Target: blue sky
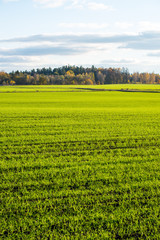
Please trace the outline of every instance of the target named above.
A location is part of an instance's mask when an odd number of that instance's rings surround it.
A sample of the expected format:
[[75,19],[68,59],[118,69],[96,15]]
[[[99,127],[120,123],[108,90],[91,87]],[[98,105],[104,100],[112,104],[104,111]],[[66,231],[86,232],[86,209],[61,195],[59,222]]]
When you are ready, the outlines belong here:
[[137,71],[144,72],[144,71],[160,73],[160,0],[136,0],[132,1],[124,0],[119,1],[117,0],[0,0],[0,59],[0,71],[24,70],[29,69],[45,67],[55,67],[65,65],[76,65],[89,66],[94,65],[98,67],[127,67],[130,72]]

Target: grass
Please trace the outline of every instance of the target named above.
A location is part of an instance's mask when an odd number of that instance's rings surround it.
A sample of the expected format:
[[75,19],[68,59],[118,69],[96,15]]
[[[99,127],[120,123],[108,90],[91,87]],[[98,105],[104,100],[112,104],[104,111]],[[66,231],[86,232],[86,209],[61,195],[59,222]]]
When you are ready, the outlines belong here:
[[[13,88],[17,89],[18,87],[7,87],[3,94],[4,87],[0,87],[0,165],[1,181],[0,190],[1,210],[0,239],[138,239],[160,239],[160,212],[159,208],[160,202],[160,180],[159,176],[160,166],[160,93],[104,92],[93,91],[71,92],[65,92],[65,85],[61,91],[49,92],[43,92],[44,88],[50,89],[57,88],[48,86],[38,87],[29,86],[22,87],[23,92],[11,92]],[[35,92],[28,92],[28,88],[35,89]],[[146,86],[137,86],[142,89]],[[68,85],[66,89],[73,87]],[[155,86],[150,85],[150,89]]]

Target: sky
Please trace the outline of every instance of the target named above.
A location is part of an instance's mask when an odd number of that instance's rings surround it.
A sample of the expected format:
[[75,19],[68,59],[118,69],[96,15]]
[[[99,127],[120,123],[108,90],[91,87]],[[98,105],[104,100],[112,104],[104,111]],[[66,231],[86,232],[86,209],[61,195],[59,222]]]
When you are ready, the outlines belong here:
[[160,0],[136,0],[132,1],[124,0],[0,0],[0,71],[5,71],[9,72],[19,70],[28,70],[46,67],[52,68],[67,65],[72,65],[88,67],[93,65],[97,67],[123,67],[128,68],[130,72],[151,72],[160,73]]

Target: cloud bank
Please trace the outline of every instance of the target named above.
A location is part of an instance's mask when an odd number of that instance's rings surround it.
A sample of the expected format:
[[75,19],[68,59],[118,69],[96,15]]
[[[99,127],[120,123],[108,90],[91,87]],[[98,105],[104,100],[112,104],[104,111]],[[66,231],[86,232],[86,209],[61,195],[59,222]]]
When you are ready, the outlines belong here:
[[[136,56],[140,56],[143,61],[142,56],[139,52],[143,52],[146,62],[147,62],[146,58],[160,57],[160,32],[144,32],[137,34],[114,34],[110,35],[104,34],[76,34],[42,35],[35,35],[23,37],[4,39],[0,39],[0,46],[7,45],[11,45],[11,47],[0,48],[0,65],[7,64],[14,64],[19,63],[25,65],[25,63],[39,63],[43,61],[44,64],[52,61],[50,57],[57,56],[54,58],[54,62],[63,61],[61,65],[68,64],[77,64],[76,60],[77,61],[82,61],[82,63],[95,64],[94,60],[100,59],[96,64],[117,65],[127,65],[136,64],[135,58],[140,59]],[[13,43],[18,47],[13,47]],[[130,55],[129,56],[129,51],[132,51]],[[123,54],[123,58],[119,57]],[[33,56],[33,61],[31,59]],[[110,53],[107,55],[105,54]]]
[[[36,35],[23,37],[0,40],[0,43],[6,42],[11,43],[15,42],[20,43],[40,43],[44,42],[60,44],[91,44],[103,44],[112,43],[112,44],[116,43],[123,44],[122,47],[124,48],[128,48],[142,50],[156,50],[160,49],[160,32],[142,32],[144,33],[134,34],[125,34],[113,35],[91,34],[72,34],[50,35]],[[66,50],[62,48],[62,50],[64,50],[65,51]]]
[[47,46],[42,45],[40,46],[34,46],[21,48],[7,49],[0,49],[0,55],[5,56],[36,56],[53,55],[68,55],[81,54],[87,52],[87,49],[74,48],[69,47],[57,46],[58,47],[51,46],[45,45]]

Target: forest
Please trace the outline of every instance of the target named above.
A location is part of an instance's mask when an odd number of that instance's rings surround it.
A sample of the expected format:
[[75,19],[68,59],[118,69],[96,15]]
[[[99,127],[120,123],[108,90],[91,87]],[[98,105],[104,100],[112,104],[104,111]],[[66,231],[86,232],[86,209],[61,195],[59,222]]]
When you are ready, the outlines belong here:
[[57,68],[50,68],[34,69],[30,71],[14,71],[9,73],[2,71],[0,73],[0,85],[58,85],[91,85],[114,84],[126,84],[130,83],[135,84],[160,84],[160,74],[144,72],[142,73],[136,72],[130,74],[127,68],[97,68],[94,66],[87,68],[75,66],[71,66],[67,65],[69,66],[65,66]]

